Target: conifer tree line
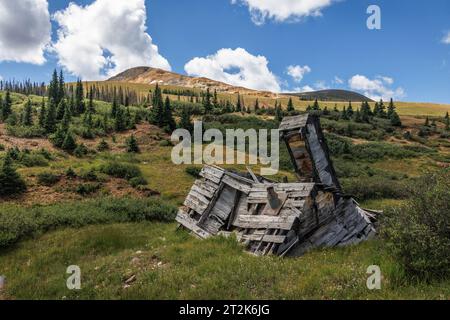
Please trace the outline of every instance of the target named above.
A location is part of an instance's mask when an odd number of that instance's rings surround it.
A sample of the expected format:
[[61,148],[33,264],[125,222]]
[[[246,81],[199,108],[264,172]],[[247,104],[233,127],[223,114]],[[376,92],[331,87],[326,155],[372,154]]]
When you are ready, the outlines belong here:
[[14,81],[16,80],[11,81],[1,80],[0,83],[0,91],[8,91],[22,94],[27,95],[35,95],[42,96],[46,95],[47,91],[47,87],[45,83],[31,82],[31,80],[19,81]]
[[338,115],[338,119],[347,120],[352,120],[359,123],[371,123],[372,119],[375,118],[385,119],[389,120],[392,126],[398,127],[402,126],[401,120],[397,112],[393,99],[391,99],[387,108],[382,100],[376,102],[372,111],[372,109],[367,101],[362,102],[361,106],[355,110],[351,101],[340,111],[336,105],[333,110],[329,110],[326,106],[323,110],[319,104],[317,98],[312,106],[308,106],[307,111],[317,113],[321,115],[328,116],[332,113]]

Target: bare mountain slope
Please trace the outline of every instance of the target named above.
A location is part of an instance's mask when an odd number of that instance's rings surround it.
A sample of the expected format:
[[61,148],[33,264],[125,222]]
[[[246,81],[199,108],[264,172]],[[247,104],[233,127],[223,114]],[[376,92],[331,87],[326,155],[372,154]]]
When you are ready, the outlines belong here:
[[221,92],[234,93],[245,93],[256,92],[253,90],[234,86],[202,77],[201,78],[191,77],[155,68],[147,67],[137,67],[135,68],[129,69],[109,79],[108,81],[113,81],[134,83],[143,84],[157,84],[171,86],[176,86],[190,88],[195,88],[205,90],[208,88]]
[[279,98],[289,96],[296,96],[303,100],[315,100],[316,98],[321,101],[341,101],[346,102],[351,101],[355,102],[368,101],[372,100],[360,94],[354,92],[342,90],[325,90],[313,92],[285,94],[273,93],[265,91],[260,91],[231,85],[221,82],[202,77],[192,77],[171,72],[160,69],[149,67],[136,67],[127,70],[111,78],[106,81],[123,82],[152,85],[157,84],[168,86],[172,86],[204,90],[208,89],[230,94],[239,94],[254,96],[254,97]]

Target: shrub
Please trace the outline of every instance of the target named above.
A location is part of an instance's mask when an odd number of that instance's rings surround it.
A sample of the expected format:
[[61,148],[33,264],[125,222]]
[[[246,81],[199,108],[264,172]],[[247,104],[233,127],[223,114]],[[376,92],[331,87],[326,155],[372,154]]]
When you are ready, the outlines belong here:
[[101,184],[97,183],[88,183],[86,184],[81,184],[77,186],[75,192],[83,196],[91,195],[91,194],[95,193],[101,188]]
[[48,166],[48,159],[43,156],[42,154],[35,152],[30,153],[22,152],[19,157],[18,162],[24,166],[27,167],[44,167]]
[[200,178],[200,176],[201,168],[192,166],[190,166],[185,169],[185,171],[186,173],[194,177],[195,178]]
[[130,185],[134,188],[136,188],[140,186],[144,186],[148,184],[147,180],[143,177],[136,177],[129,180]]
[[140,150],[139,149],[138,143],[134,135],[131,135],[126,141],[127,152],[130,153],[139,153]]
[[60,181],[60,176],[54,174],[49,172],[45,172],[38,174],[37,178],[38,184],[49,187],[54,185]]
[[100,153],[101,152],[109,150],[109,145],[103,138],[102,141],[98,144],[97,149]]
[[98,198],[91,200],[54,204],[47,206],[40,206],[24,207],[16,205],[0,205],[0,248],[4,248],[13,244],[25,238],[62,227],[70,227],[79,228],[87,225],[113,223],[152,221],[170,222],[174,220],[177,210],[174,206],[153,198],[144,199],[120,198]]
[[164,147],[168,147],[173,146],[171,141],[167,140],[162,140],[159,144],[159,146]]
[[71,168],[67,169],[67,170],[65,174],[68,179],[74,179],[78,176],[77,175],[73,169]]
[[6,129],[7,129],[7,133],[8,135],[20,138],[36,138],[45,137],[45,131],[42,127],[38,126],[12,126],[8,125]]
[[94,182],[99,181],[97,174],[94,169],[91,169],[89,170],[80,174],[80,178],[86,181],[89,181]]
[[85,145],[83,144],[78,144],[74,151],[74,155],[78,158],[81,158],[87,155],[89,151]]
[[450,170],[446,169],[441,172],[423,178],[408,187],[411,196],[407,203],[397,208],[392,209],[385,213],[383,224],[382,233],[387,240],[389,248],[398,259],[408,274],[414,278],[429,280],[436,278],[448,277],[450,273],[450,200]]
[[5,146],[2,144],[0,144],[0,151],[4,151],[5,150]]
[[5,158],[2,166],[0,170],[0,197],[13,195],[20,194],[26,191],[26,185],[24,181],[21,177],[16,171],[12,163],[12,159],[8,153]]
[[129,180],[136,177],[140,177],[143,175],[142,174],[139,168],[135,165],[117,162],[108,162],[108,163],[100,167],[100,172],[116,178],[119,178]]

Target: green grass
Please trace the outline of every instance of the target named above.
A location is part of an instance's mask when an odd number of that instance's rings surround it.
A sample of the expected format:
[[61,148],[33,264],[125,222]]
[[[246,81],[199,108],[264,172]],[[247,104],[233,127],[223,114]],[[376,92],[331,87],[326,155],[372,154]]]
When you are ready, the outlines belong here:
[[[47,234],[36,240],[25,241],[8,250],[0,251],[0,273],[8,277],[5,297],[13,299],[252,299],[450,299],[450,281],[430,284],[404,282],[398,264],[386,253],[382,242],[375,241],[354,247],[315,251],[301,258],[254,257],[244,252],[234,239],[216,238],[204,241],[199,240],[176,228],[175,224],[142,223],[138,224],[118,224],[61,230]],[[382,289],[378,291],[369,291],[366,286],[366,270],[369,265],[379,265],[383,274]],[[82,273],[82,290],[70,292],[66,287],[66,268],[70,265],[79,265]],[[134,274],[137,280],[128,288],[124,288],[124,281]]]

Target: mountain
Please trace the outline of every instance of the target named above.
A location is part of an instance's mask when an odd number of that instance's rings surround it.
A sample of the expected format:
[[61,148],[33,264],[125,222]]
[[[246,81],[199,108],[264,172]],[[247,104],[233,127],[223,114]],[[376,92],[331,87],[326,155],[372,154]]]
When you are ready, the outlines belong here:
[[208,88],[225,93],[234,94],[238,93],[257,97],[278,98],[288,95],[292,96],[296,96],[303,100],[315,100],[316,98],[320,101],[334,101],[338,102],[343,101],[347,102],[349,101],[356,102],[367,101],[371,102],[372,100],[358,93],[344,90],[325,90],[312,92],[285,94],[281,94],[255,90],[231,85],[221,82],[202,77],[192,77],[171,72],[160,69],[149,67],[136,67],[127,70],[107,80],[107,81],[135,83],[136,84],[146,84],[150,85],[157,84],[168,86],[172,86],[205,90]]
[[136,67],[127,70],[107,80],[107,81],[126,82],[140,84],[156,84],[189,88],[194,88],[204,90],[208,88],[211,90],[216,90],[219,92],[236,93],[240,93],[244,94],[257,92],[258,91],[240,87],[234,86],[221,82],[202,77],[191,77],[151,67]]
[[316,99],[320,101],[325,101],[346,102],[350,101],[355,102],[362,102],[364,101],[373,102],[373,100],[361,94],[355,92],[344,90],[328,89],[330,90],[324,90],[308,92],[300,93],[292,93],[287,95],[290,95],[300,97],[301,100],[311,101]]

